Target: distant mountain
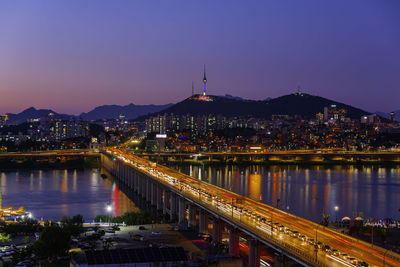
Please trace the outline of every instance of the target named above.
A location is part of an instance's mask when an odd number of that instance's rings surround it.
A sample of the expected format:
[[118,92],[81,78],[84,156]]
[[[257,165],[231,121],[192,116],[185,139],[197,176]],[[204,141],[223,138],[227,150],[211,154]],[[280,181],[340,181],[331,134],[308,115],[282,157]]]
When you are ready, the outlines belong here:
[[[381,112],[377,111],[378,112],[374,112],[378,115],[384,118],[389,119],[390,117],[390,113]],[[397,110],[393,111],[397,120],[399,120],[400,118],[400,110]]]
[[33,107],[29,107],[31,108],[26,109],[20,113],[16,114],[11,113],[7,113],[8,117],[8,123],[11,124],[17,124],[25,122],[30,119],[35,119],[44,117],[48,116],[49,112],[54,114],[54,118],[59,119],[64,119],[75,118],[75,116],[66,114],[59,114],[49,109],[36,109]]
[[188,98],[160,112],[154,114],[172,113],[180,115],[187,114],[199,115],[218,114],[228,117],[239,116],[246,116],[270,118],[272,114],[291,115],[299,115],[305,118],[315,118],[316,113],[323,112],[324,107],[335,105],[339,108],[343,108],[347,110],[347,116],[354,119],[358,119],[362,116],[371,113],[354,107],[349,105],[317,96],[306,94],[290,94],[276,98],[258,101],[254,100],[240,100],[218,96],[209,96],[213,101],[204,101],[198,100],[198,96]]
[[378,112],[374,112],[379,116],[387,119],[389,119],[390,115],[390,113],[381,112],[377,111]]
[[131,103],[131,104],[123,106],[117,105],[107,105],[99,106],[90,111],[86,113],[83,113],[79,116],[85,120],[111,119],[117,119],[120,115],[124,115],[128,119],[134,119],[140,116],[146,115],[150,113],[158,112],[170,107],[174,104],[156,105],[135,105]]

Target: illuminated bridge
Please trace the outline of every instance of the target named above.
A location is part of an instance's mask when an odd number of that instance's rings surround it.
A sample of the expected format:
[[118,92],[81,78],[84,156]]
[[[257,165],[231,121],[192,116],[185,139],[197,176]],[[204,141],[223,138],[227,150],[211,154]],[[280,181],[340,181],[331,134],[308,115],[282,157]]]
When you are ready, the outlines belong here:
[[154,160],[161,161],[184,161],[185,159],[198,160],[205,160],[224,163],[231,162],[259,162],[275,164],[276,163],[310,163],[314,164],[325,163],[336,163],[340,164],[344,163],[353,164],[360,164],[383,163],[400,164],[400,151],[390,151],[364,152],[351,151],[333,150],[326,149],[324,150],[301,150],[281,151],[259,152],[212,152],[190,153],[171,153],[167,152],[151,153],[144,153],[140,156]]
[[71,149],[69,150],[56,150],[42,151],[20,152],[16,152],[0,153],[0,158],[4,158],[21,157],[21,158],[26,157],[50,157],[71,156],[99,156],[99,152],[92,152],[87,149]]
[[[273,262],[275,266],[288,266],[294,262],[307,266],[400,266],[400,255],[395,253],[340,233],[304,219],[223,189],[208,183],[196,179],[155,163],[118,149],[109,149],[101,154],[102,165],[124,184],[173,220],[178,219],[179,222],[198,227],[200,233],[206,233],[208,229],[208,221],[212,221],[212,239],[220,243],[224,231],[227,230],[229,235],[229,253],[233,256],[239,256],[239,242],[241,236],[247,240],[249,247],[249,255],[248,266],[254,266],[267,265]],[[260,257],[260,251],[264,246],[275,251],[274,258],[267,262]]]

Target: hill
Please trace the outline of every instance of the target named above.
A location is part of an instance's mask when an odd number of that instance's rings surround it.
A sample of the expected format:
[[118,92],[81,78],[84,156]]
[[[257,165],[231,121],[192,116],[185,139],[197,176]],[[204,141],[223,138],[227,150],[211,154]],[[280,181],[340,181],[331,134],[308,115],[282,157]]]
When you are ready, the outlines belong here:
[[[388,119],[390,118],[390,113],[380,112],[379,111],[375,113],[381,117]],[[393,113],[394,113],[397,120],[399,120],[400,118],[400,110],[394,110]]]
[[321,97],[302,93],[303,94],[294,94],[286,95],[276,98],[258,101],[254,100],[240,100],[229,97],[215,96],[209,96],[213,101],[202,101],[198,99],[198,95],[186,99],[160,112],[154,114],[172,113],[179,115],[189,114],[198,115],[219,114],[227,117],[240,116],[248,116],[264,118],[270,118],[272,114],[289,115],[299,115],[306,119],[315,118],[315,115],[319,112],[323,113],[323,108],[334,104],[339,108],[343,108],[347,110],[347,116],[354,119],[359,119],[363,115],[370,114],[369,112],[356,108],[346,104]]
[[36,109],[33,107],[29,107],[31,108],[26,109],[20,113],[16,114],[10,113],[6,114],[8,115],[8,123],[11,124],[17,124],[25,122],[30,119],[35,119],[44,117],[48,116],[49,113],[53,113],[55,119],[68,119],[72,117],[74,118],[76,116],[65,114],[59,114],[49,109]]
[[111,119],[117,119],[120,115],[124,115],[128,119],[134,119],[140,116],[146,115],[150,113],[158,112],[167,108],[174,104],[156,105],[135,105],[131,103],[131,104],[123,106],[117,105],[107,105],[99,106],[90,111],[86,113],[83,113],[79,116],[85,120]]

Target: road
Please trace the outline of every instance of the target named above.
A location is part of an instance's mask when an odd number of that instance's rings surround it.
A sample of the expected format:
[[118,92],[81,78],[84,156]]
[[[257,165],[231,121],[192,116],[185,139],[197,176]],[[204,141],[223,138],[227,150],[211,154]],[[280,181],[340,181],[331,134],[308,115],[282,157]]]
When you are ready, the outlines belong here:
[[156,164],[127,152],[116,148],[106,151],[114,156],[156,180],[185,197],[194,201],[199,205],[219,215],[229,222],[267,242],[288,252],[294,256],[312,265],[327,266],[353,266],[365,262],[370,266],[400,266],[400,255],[332,230],[315,223],[253,200],[183,174],[175,170]]
[[39,157],[58,156],[97,156],[100,154],[97,152],[92,152],[87,149],[72,149],[68,150],[58,150],[42,151],[22,152],[14,152],[0,153],[0,157],[34,157],[41,156]]

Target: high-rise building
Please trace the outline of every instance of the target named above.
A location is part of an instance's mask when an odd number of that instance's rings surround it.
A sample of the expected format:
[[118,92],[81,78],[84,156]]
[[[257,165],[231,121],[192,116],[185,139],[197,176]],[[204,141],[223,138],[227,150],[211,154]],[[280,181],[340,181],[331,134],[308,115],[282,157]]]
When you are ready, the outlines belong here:
[[335,105],[334,104],[329,107],[324,107],[324,111],[323,118],[325,121],[335,120],[333,121],[344,121],[345,117],[347,113],[347,110],[343,108],[339,108]]
[[396,117],[394,112],[391,112],[390,115],[390,121],[392,122],[396,122]]

